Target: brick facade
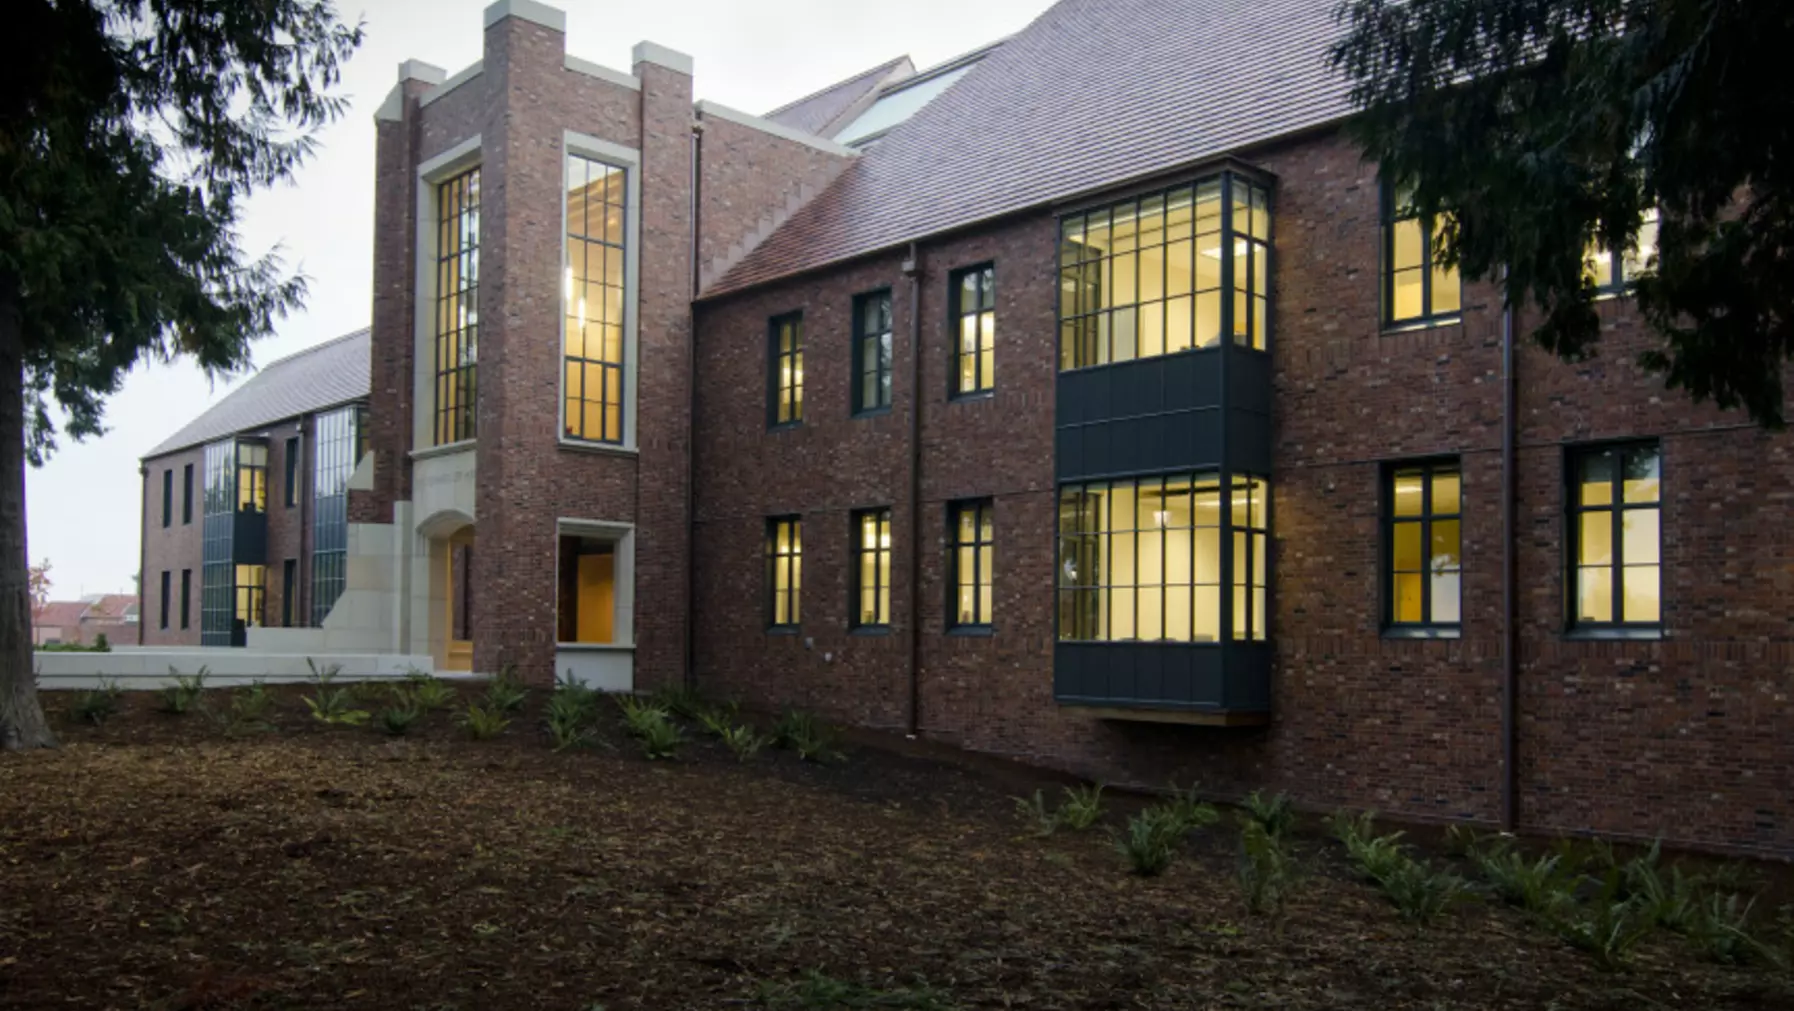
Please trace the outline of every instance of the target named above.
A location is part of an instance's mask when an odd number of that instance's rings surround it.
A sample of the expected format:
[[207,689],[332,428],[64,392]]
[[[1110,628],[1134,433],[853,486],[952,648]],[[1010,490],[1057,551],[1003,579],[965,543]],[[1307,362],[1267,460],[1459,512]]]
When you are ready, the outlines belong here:
[[[197,645],[199,641],[199,602],[203,468],[204,447],[197,447],[144,461],[145,481],[141,514],[142,552],[140,633],[142,645]],[[187,629],[180,628],[180,590],[182,569],[191,569],[190,622]],[[182,522],[183,472],[189,464],[194,469],[191,523]],[[172,473],[173,491],[169,526],[162,526],[162,485],[164,473]],[[169,624],[164,630],[159,623],[163,604],[160,580],[163,571],[170,572]]]

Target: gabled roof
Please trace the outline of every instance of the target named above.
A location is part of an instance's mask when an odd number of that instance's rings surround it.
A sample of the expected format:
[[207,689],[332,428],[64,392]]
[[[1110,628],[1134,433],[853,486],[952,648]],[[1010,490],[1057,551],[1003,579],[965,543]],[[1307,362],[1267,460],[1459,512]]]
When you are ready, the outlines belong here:
[[782,125],[825,137],[831,136],[830,130],[863,100],[884,85],[913,75],[916,67],[906,54],[875,67],[769,112],[763,118]]
[[105,594],[89,600],[87,611],[81,615],[82,620],[111,619],[122,619],[134,611],[139,603],[138,596],[131,594]]
[[148,459],[311,412],[367,398],[370,390],[370,331],[365,328],[274,361],[198,417],[144,455]]
[[35,610],[33,616],[33,627],[58,628],[76,627],[89,606],[86,601],[48,601],[42,607]]
[[1153,175],[1342,118],[1349,113],[1348,84],[1325,64],[1326,47],[1337,35],[1333,0],[1062,0],[855,161],[828,187],[703,293],[711,297],[993,218]]

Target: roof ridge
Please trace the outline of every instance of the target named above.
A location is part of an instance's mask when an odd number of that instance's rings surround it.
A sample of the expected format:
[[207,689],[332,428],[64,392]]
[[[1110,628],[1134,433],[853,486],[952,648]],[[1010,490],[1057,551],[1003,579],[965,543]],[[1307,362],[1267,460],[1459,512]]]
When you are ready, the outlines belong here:
[[901,62],[908,60],[914,65],[913,57],[905,53],[880,64],[836,81],[762,114],[761,118],[768,119],[790,110],[806,102],[876,73],[890,68]]
[[257,375],[275,366],[294,360],[366,334],[371,334],[371,325],[320,342],[271,361],[263,365],[256,366],[255,371]]

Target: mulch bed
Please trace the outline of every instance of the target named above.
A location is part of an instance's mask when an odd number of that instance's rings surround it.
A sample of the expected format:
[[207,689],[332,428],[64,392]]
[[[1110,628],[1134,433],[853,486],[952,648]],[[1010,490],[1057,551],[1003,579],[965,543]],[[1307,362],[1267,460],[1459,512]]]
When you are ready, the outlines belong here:
[[[1304,876],[1281,923],[1247,915],[1235,876],[1235,831],[1225,823],[1202,832],[1161,878],[1129,876],[1102,829],[1036,838],[1015,819],[1013,796],[1060,781],[878,746],[857,736],[844,761],[822,767],[770,750],[744,763],[695,732],[677,762],[645,761],[607,710],[593,746],[555,753],[540,728],[538,696],[497,740],[469,741],[438,711],[404,739],[312,721],[296,689],[279,689],[273,732],[232,737],[206,715],[163,716],[143,694],[99,728],[73,722],[69,693],[44,696],[65,744],[59,751],[0,756],[0,1008],[660,1009],[729,1007],[1006,1008],[1794,1008],[1794,984],[1766,970],[1703,964],[1674,936],[1653,936],[1626,972],[1610,973],[1505,907],[1476,904],[1424,930],[1406,926],[1374,891],[1349,879],[1335,845],[1307,836],[1297,845]],[[1104,822],[1118,825],[1138,800],[1116,797]]]

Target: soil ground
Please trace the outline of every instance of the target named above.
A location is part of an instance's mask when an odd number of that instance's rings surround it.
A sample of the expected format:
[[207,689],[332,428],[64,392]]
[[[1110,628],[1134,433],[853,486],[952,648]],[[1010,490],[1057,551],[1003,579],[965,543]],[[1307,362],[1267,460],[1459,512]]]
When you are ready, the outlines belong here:
[[[1794,1008],[1794,982],[1768,969],[1703,963],[1681,937],[1653,934],[1624,971],[1609,972],[1508,907],[1477,902],[1421,930],[1404,924],[1376,891],[1351,879],[1337,845],[1311,834],[1296,841],[1302,877],[1281,920],[1248,915],[1235,874],[1237,835],[1229,820],[1196,834],[1162,877],[1127,874],[1109,834],[1141,800],[1116,796],[1098,828],[1038,837],[1016,819],[1014,797],[1041,788],[1055,797],[1063,780],[989,762],[958,762],[857,737],[842,761],[818,766],[770,749],[743,763],[694,728],[677,761],[646,761],[606,705],[591,746],[554,752],[540,727],[541,692],[496,740],[471,741],[440,711],[402,738],[315,722],[295,689],[279,689],[270,731],[235,736],[208,715],[164,716],[143,693],[100,727],[74,721],[70,693],[45,694],[62,750],[0,756],[0,1008],[157,1008],[578,1009],[779,1008],[1561,1008]],[[227,693],[215,691],[206,705],[221,712]]]

